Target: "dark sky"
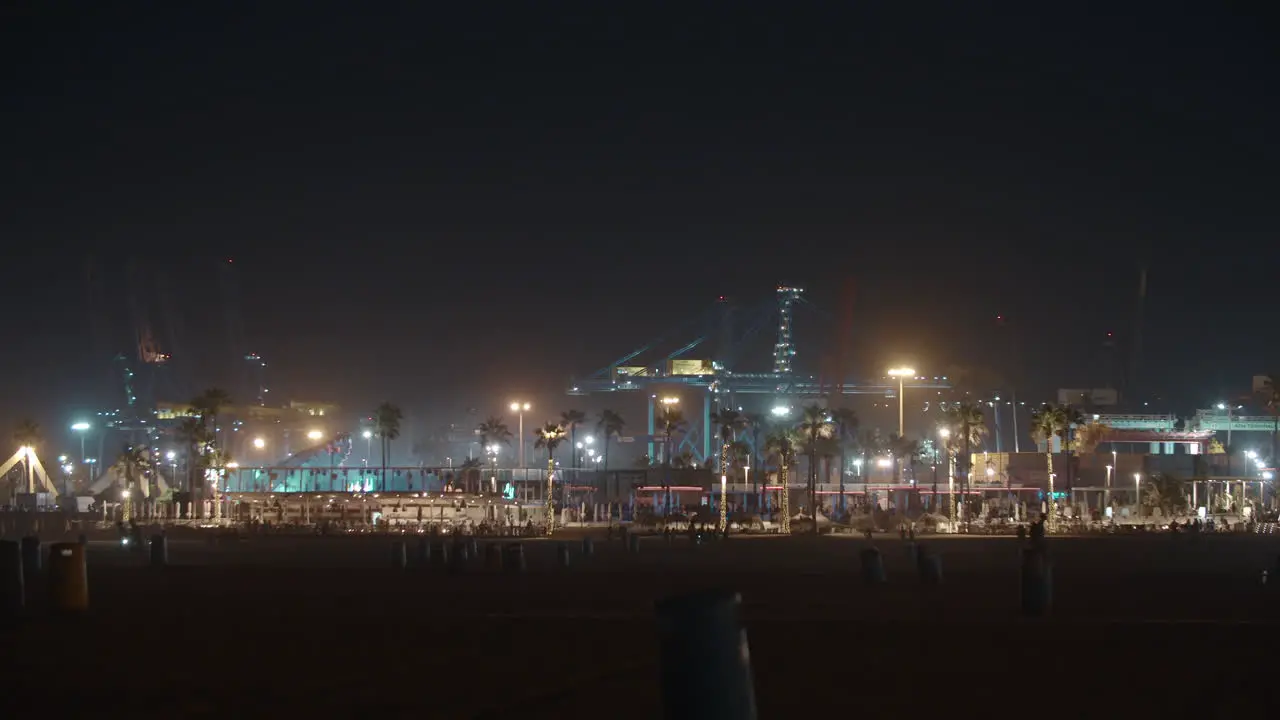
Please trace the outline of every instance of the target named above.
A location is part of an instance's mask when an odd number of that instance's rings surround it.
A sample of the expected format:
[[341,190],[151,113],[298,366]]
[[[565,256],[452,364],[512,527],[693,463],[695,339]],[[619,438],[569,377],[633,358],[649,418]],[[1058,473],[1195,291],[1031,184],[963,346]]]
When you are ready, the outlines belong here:
[[[1142,385],[1188,410],[1223,392],[1246,391],[1250,374],[1274,368],[1280,343],[1275,337],[1277,50],[1263,18],[1226,10],[1184,15],[1118,12],[1111,4],[939,12],[926,3],[822,3],[839,11],[782,10],[784,3],[670,4],[378,3],[333,10],[322,3],[226,3],[142,13],[135,4],[10,2],[4,21],[0,231],[10,269],[1,291],[12,334],[4,360],[5,418],[31,414],[48,422],[108,390],[109,356],[127,344],[132,294],[193,387],[228,382],[227,298],[236,294],[244,342],[268,358],[277,398],[334,398],[352,408],[391,398],[413,409],[496,408],[516,393],[562,404],[567,375],[598,369],[726,293],[747,303],[768,299],[779,281],[803,285],[822,311],[800,315],[798,366],[811,370],[830,349],[842,288],[855,287],[852,374],[866,378],[901,357],[932,373],[951,365],[990,366],[1021,377],[1027,394],[1101,384],[1100,340],[1108,330],[1129,341],[1139,265],[1150,263]],[[992,320],[1001,312],[1016,333],[1020,367],[1012,368]],[[236,292],[217,282],[218,262],[234,258]],[[743,364],[768,367],[764,346]]]

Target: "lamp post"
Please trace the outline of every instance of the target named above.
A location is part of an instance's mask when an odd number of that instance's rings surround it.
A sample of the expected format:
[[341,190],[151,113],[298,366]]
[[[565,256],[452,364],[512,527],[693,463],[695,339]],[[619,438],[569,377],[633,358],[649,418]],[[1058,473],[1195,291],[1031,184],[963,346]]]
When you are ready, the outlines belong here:
[[528,402],[517,402],[510,403],[510,411],[518,413],[518,430],[519,438],[518,461],[520,468],[525,469],[525,436],[523,426],[524,413],[531,409],[531,404]]
[[899,386],[898,392],[899,406],[899,413],[898,434],[900,438],[904,436],[905,432],[904,411],[904,393],[905,387],[904,382],[907,377],[914,377],[916,371],[912,368],[904,367],[890,369],[887,375],[898,378]]
[[362,432],[362,436],[366,441],[366,455],[364,459],[364,464],[366,468],[368,467],[371,454],[371,439],[373,435],[372,431],[367,429]]
[[1110,507],[1110,498],[1112,475],[1114,469],[1113,465],[1106,465],[1106,475],[1104,495],[1103,511],[1105,515],[1106,509]]
[[942,439],[948,460],[948,486],[949,508],[949,518],[951,526],[951,530],[954,534],[956,528],[955,524],[957,511],[957,504],[954,490],[955,468],[955,461],[953,452],[948,443],[951,433],[950,428],[943,428],[939,430],[939,434]]
[[87,432],[92,428],[90,423],[81,421],[74,423],[71,427],[72,430],[80,435],[81,453],[81,463],[84,464],[86,457],[85,444]]
[[1135,505],[1136,505],[1135,510],[1137,517],[1141,518],[1141,496],[1140,485],[1141,473],[1135,472],[1133,476],[1135,481],[1135,496],[1136,500]]

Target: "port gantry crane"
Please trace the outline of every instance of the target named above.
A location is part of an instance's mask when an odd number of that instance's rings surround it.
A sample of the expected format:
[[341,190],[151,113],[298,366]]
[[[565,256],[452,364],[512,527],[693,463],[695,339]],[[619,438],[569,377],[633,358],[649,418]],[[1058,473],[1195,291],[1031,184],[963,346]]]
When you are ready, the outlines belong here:
[[[898,382],[888,378],[875,382],[840,381],[824,383],[815,376],[796,373],[792,365],[797,352],[793,332],[794,306],[804,303],[803,289],[784,285],[776,289],[776,298],[749,306],[743,314],[747,320],[744,332],[735,333],[736,310],[723,296],[711,308],[686,320],[668,332],[581,379],[572,380],[567,394],[581,396],[605,393],[648,393],[651,397],[647,405],[648,457],[655,457],[656,434],[654,413],[659,390],[671,392],[678,387],[699,392],[702,398],[701,415],[672,451],[673,455],[688,450],[700,464],[712,457],[713,405],[736,407],[735,395],[773,396],[772,408],[789,408],[792,401],[836,395],[874,395],[897,396]],[[770,325],[776,326],[776,341],[773,347],[771,372],[740,372],[733,369],[741,347]],[[918,377],[904,383],[906,388],[949,389],[944,379]],[[684,340],[689,340],[654,365],[640,364],[640,358]],[[715,346],[710,359],[689,359],[690,352],[710,341]]]

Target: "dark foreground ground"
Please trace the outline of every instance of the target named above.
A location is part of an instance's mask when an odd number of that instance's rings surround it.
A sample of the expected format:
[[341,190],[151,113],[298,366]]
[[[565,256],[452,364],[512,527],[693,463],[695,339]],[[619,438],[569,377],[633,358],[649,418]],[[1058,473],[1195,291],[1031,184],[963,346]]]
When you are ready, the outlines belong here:
[[572,568],[557,568],[554,542],[525,541],[529,572],[515,577],[488,571],[476,560],[462,576],[428,568],[391,569],[388,537],[264,536],[214,544],[197,535],[172,536],[169,567],[158,571],[108,540],[90,542],[91,611],[86,618],[56,619],[42,612],[39,582],[31,590],[34,608],[4,631],[6,703],[48,707],[48,716],[191,717],[329,717],[660,718],[653,602],[672,593],[724,587],[741,592],[761,717],[924,717],[945,711],[954,717],[1080,717],[1227,717],[1274,707],[1280,588],[1259,589],[1260,570],[1274,567],[1280,544],[1271,536],[1054,538],[1055,601],[1051,621],[1019,619],[1017,540],[1002,538],[949,538],[922,542],[943,557],[945,582],[940,588],[922,587],[899,540],[877,540],[887,562],[889,584],[873,589],[861,584],[857,556],[866,541],[847,538],[738,538],[693,549],[686,540],[645,539],[638,555],[628,555],[620,541],[597,543],[594,558],[583,558],[574,539]]

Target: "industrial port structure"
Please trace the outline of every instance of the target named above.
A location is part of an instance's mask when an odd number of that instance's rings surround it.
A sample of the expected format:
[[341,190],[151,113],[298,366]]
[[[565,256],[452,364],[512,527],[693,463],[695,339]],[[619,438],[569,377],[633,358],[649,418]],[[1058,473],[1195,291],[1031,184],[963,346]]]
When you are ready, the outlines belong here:
[[[673,452],[691,452],[696,462],[702,463],[712,456],[714,407],[738,407],[738,395],[771,397],[770,409],[784,416],[793,404],[807,399],[846,395],[881,395],[895,398],[900,389],[949,389],[946,378],[926,377],[865,381],[837,376],[829,378],[795,373],[793,363],[797,350],[794,332],[795,308],[805,303],[803,289],[782,284],[776,288],[775,298],[740,309],[721,297],[710,309],[581,379],[573,380],[567,392],[573,397],[605,393],[649,394],[647,426],[650,459],[656,456],[656,409],[661,393],[680,387],[701,395],[700,414]],[[737,361],[744,346],[770,325],[775,328],[776,338],[772,353],[772,370],[768,372],[737,371]],[[662,348],[677,345],[677,349],[664,356],[658,356]],[[711,350],[701,357],[690,357],[698,348]],[[847,323],[841,329],[842,339],[848,335]],[[833,373],[843,373],[840,361]]]

